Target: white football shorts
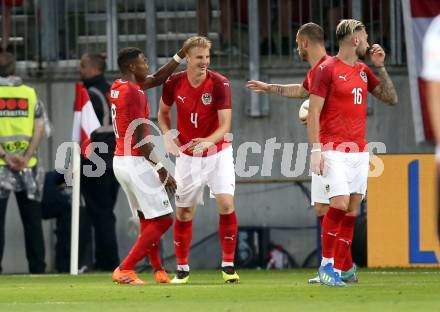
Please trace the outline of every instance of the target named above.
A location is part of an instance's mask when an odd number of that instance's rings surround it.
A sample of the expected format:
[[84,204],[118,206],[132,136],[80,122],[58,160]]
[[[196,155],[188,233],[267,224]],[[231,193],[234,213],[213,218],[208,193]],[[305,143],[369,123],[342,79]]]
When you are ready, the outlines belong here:
[[325,185],[322,180],[321,176],[315,175],[317,174],[312,173],[311,190],[311,204],[313,207],[315,203],[328,204],[329,204],[329,199],[327,193],[325,189]]
[[365,196],[367,188],[367,184],[369,169],[369,152],[353,153],[348,153],[336,151],[326,151],[322,153],[324,160],[324,173],[321,179],[328,198],[341,195],[361,194]]
[[[173,212],[167,193],[159,178],[158,174],[150,162],[149,162],[142,156],[114,156],[113,161],[113,169],[116,177],[127,197],[134,216],[137,216],[137,211],[141,211],[146,219],[156,218]],[[108,194],[100,194],[103,196],[108,196]]]
[[199,204],[203,204],[203,193],[205,185],[208,185],[212,194],[227,194],[234,195],[235,187],[235,172],[232,146],[230,146],[213,155],[205,157],[194,157],[182,153],[177,157],[176,162],[175,178],[177,183],[176,202],[176,207],[191,207]]

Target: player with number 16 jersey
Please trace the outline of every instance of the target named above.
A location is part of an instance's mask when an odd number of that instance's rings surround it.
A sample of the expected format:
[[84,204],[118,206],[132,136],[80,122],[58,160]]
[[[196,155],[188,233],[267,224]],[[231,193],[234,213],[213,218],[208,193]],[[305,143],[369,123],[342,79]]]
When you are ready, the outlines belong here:
[[[310,166],[311,171],[320,177],[325,187],[330,203],[329,209],[322,222],[322,258],[319,273],[320,282],[326,285],[340,287],[346,286],[341,277],[352,240],[357,211],[366,192],[369,169],[369,155],[365,135],[366,131],[367,93],[370,92],[379,99],[391,105],[397,103],[397,96],[393,84],[384,67],[385,52],[378,44],[368,45],[366,28],[362,22],[352,19],[340,21],[336,29],[336,35],[339,45],[338,54],[319,65],[319,69],[313,79],[310,94],[308,125],[308,134],[311,145]],[[368,55],[380,76],[380,80],[374,75],[368,66],[357,60]]]
[[[337,150],[340,144],[350,142],[355,143],[358,149],[351,149],[352,152],[363,152],[366,145],[365,133],[366,131],[367,93],[373,91],[380,82],[366,64],[358,61],[353,67],[343,62],[337,57],[331,57],[319,65],[319,69],[316,72],[309,92],[326,99],[321,113],[320,124],[320,141],[323,145],[324,150]],[[341,151],[346,151],[341,145]]]

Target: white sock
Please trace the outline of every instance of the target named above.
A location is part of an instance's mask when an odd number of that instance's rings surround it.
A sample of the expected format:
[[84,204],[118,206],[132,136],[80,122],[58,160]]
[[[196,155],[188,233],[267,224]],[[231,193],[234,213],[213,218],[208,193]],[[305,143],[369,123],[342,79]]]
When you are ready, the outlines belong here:
[[180,271],[184,271],[189,272],[190,270],[190,268],[188,264],[184,264],[186,265],[177,265],[177,270]]
[[224,268],[222,267],[226,267],[230,266],[234,267],[234,263],[232,262],[226,262],[222,261],[221,267]]
[[334,258],[328,258],[322,257],[321,266],[325,266],[329,263],[334,264]]
[[338,274],[340,277],[341,275],[342,270],[338,269],[334,269],[334,272]]

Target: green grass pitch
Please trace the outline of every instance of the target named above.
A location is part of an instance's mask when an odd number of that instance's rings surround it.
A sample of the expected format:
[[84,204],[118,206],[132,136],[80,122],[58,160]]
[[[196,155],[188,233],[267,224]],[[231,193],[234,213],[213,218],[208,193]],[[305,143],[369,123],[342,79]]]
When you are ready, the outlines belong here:
[[102,312],[115,311],[144,311],[165,312],[202,311],[207,312],[222,311],[226,312],[239,311],[368,311],[380,312],[387,311],[440,311],[440,270],[428,269],[400,270],[360,270],[360,282],[345,288],[331,288],[321,285],[308,285],[306,280],[315,274],[315,270],[301,270],[267,271],[239,270],[242,282],[237,285],[223,284],[220,271],[192,271],[189,285],[155,285],[151,273],[143,273],[139,276],[147,281],[148,285],[138,287],[112,284],[110,274],[86,274],[78,276],[60,275],[0,275],[0,311],[10,312],[15,311],[98,311]]

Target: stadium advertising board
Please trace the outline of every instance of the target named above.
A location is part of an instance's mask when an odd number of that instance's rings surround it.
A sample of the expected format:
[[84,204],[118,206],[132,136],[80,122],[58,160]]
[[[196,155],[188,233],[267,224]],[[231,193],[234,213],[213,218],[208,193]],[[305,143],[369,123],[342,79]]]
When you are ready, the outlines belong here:
[[422,266],[439,267],[440,247],[437,235],[436,186],[436,170],[434,156],[423,154],[410,154],[406,155],[384,155],[378,156],[384,161],[384,172],[380,177],[369,178],[368,185],[367,204],[368,210],[367,214],[368,262],[368,267],[411,267]]

